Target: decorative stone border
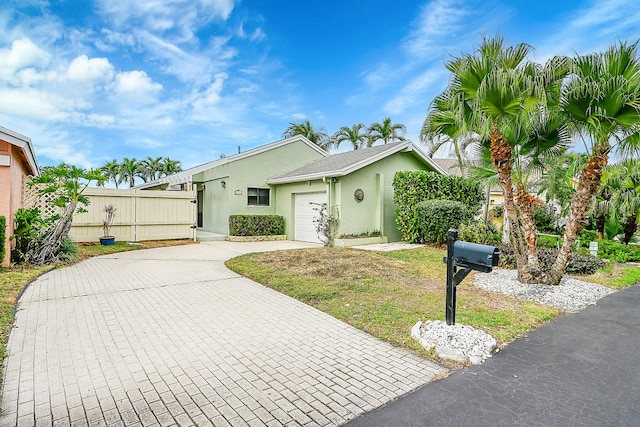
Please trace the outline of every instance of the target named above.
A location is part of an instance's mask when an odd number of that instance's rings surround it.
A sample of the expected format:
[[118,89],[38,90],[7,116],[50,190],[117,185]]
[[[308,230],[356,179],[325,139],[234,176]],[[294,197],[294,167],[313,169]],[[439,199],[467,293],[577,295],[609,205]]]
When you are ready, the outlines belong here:
[[287,235],[271,235],[269,236],[227,236],[226,240],[232,242],[250,242],[271,241],[278,241],[287,240]]

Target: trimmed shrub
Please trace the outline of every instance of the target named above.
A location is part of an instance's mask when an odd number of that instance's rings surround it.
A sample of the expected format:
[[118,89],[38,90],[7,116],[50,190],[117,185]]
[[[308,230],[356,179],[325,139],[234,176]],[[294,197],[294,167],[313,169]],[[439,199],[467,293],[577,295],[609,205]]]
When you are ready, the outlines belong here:
[[6,250],[5,246],[6,230],[6,217],[2,216],[0,216],[0,264],[4,258]]
[[482,221],[474,221],[468,224],[462,223],[458,228],[458,240],[481,244],[495,246],[501,243],[501,234],[494,223],[486,223]]
[[419,226],[420,220],[417,210],[418,203],[428,200],[454,200],[463,203],[465,220],[470,220],[478,214],[485,197],[479,184],[473,182],[465,178],[453,176],[445,176],[434,172],[418,171],[402,171],[396,173],[393,180],[395,211],[395,218],[398,229],[402,234],[404,240],[411,242],[417,242],[421,238]]
[[426,242],[440,244],[447,240],[447,233],[450,228],[457,228],[466,220],[466,209],[464,204],[458,201],[444,200],[429,200],[420,202],[416,206],[416,210],[418,217],[418,241],[422,243]]
[[[594,274],[598,269],[606,265],[606,261],[588,254],[571,253],[565,273],[587,275]],[[538,256],[542,270],[549,273],[557,257],[558,250],[554,249],[539,249]],[[500,249],[500,266],[511,269],[516,269],[515,254],[513,248],[509,246],[508,247],[502,246]]]
[[230,215],[229,220],[229,232],[231,236],[259,236],[280,235],[284,234],[285,226],[284,217],[276,215]]
[[626,245],[610,240],[598,240],[598,255],[599,257],[608,259],[612,261],[621,263],[628,262],[636,262],[640,261],[640,246],[632,245]]

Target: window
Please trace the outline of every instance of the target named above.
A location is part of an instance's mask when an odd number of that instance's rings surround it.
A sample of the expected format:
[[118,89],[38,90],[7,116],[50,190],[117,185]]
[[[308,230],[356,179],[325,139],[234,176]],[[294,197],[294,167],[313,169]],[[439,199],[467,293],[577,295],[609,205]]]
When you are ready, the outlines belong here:
[[254,188],[247,188],[248,201],[248,205],[255,206],[269,206],[270,199],[270,189]]

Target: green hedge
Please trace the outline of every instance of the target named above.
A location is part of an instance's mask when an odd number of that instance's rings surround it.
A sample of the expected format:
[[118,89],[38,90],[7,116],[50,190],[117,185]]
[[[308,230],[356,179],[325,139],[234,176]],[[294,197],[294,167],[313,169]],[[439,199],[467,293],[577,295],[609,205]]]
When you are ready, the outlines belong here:
[[394,194],[394,202],[396,206],[395,217],[398,230],[403,234],[403,241],[416,242],[420,240],[419,219],[416,207],[418,203],[428,200],[454,200],[461,203],[465,206],[465,221],[470,220],[478,214],[485,198],[480,185],[465,178],[453,176],[446,176],[434,172],[420,171],[402,171],[396,173],[393,180]]
[[465,220],[465,214],[466,210],[465,205],[460,202],[447,200],[427,200],[417,204],[416,209],[418,217],[418,230],[419,234],[418,241],[422,243],[435,243],[440,244],[447,240],[447,233],[450,228],[458,228]]
[[2,216],[0,216],[0,264],[4,258],[6,250],[5,244],[6,232],[6,217]]
[[285,228],[284,217],[276,215],[231,215],[229,218],[229,232],[231,236],[258,236],[279,235],[283,235]]

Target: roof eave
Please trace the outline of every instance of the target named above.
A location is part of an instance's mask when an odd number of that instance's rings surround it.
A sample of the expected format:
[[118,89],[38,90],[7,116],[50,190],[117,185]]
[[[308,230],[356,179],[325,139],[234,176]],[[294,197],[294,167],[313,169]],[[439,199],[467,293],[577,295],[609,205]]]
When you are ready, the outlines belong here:
[[25,157],[33,175],[39,175],[39,166],[33,148],[31,140],[27,137],[18,133],[2,127],[0,127],[0,136],[9,143],[21,149]]

